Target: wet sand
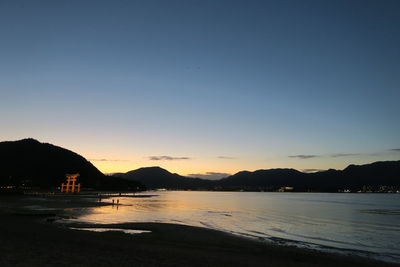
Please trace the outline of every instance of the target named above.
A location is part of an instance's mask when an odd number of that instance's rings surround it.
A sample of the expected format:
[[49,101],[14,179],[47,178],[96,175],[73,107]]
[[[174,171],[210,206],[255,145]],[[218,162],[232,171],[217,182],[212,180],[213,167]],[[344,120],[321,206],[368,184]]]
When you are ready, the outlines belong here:
[[[80,198],[54,198],[50,201],[41,199],[37,202],[34,198],[19,199],[1,197],[0,209],[0,266],[393,266],[395,265],[353,256],[347,256],[325,253],[313,250],[282,246],[254,241],[217,231],[203,228],[171,224],[157,223],[135,223],[104,225],[61,224],[53,222],[57,215],[66,216],[65,208],[89,207],[99,205],[98,202]],[[88,227],[100,227],[147,230],[152,233],[134,234],[127,234],[120,232],[94,232],[69,229],[69,226]],[[29,206],[37,206],[40,201],[45,202],[50,209],[40,209],[32,212],[28,210]]]

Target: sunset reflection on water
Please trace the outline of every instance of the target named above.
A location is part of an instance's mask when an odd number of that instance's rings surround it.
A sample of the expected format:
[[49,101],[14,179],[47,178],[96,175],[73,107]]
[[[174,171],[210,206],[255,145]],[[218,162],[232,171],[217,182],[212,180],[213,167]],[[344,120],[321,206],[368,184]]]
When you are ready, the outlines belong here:
[[118,197],[103,200],[112,203],[113,199],[115,203],[119,200],[120,205],[112,205],[89,209],[88,213],[78,217],[79,221],[94,223],[159,222],[174,223],[211,228],[259,239],[279,238],[344,249],[352,249],[373,252],[388,257],[400,258],[397,249],[400,245],[400,217],[396,211],[400,211],[400,194],[328,194],[306,193],[273,193],[251,192],[205,192],[167,191],[152,193],[158,195],[151,197]]

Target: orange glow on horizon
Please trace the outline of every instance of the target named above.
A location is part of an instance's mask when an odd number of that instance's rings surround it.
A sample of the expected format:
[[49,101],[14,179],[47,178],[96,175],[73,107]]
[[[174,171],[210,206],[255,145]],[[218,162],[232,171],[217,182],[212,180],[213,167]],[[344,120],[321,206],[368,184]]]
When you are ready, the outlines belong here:
[[[343,158],[319,157],[310,159],[302,160],[279,155],[265,159],[259,155],[255,155],[251,157],[244,156],[231,159],[223,159],[202,155],[196,155],[187,159],[167,160],[152,160],[148,157],[138,156],[133,156],[126,153],[117,153],[103,154],[98,155],[90,153],[89,156],[82,153],[92,164],[102,172],[106,174],[115,173],[123,173],[145,167],[153,167],[158,166],[172,173],[176,173],[183,176],[188,176],[195,174],[205,175],[210,172],[229,174],[234,174],[241,171],[254,171],[262,169],[285,168],[291,168],[300,171],[306,171],[310,169],[321,170],[334,169],[341,170],[352,164],[365,164],[377,161],[380,158],[371,158],[370,156],[347,158],[345,162]],[[398,160],[395,156],[391,157],[387,157],[383,160]]]

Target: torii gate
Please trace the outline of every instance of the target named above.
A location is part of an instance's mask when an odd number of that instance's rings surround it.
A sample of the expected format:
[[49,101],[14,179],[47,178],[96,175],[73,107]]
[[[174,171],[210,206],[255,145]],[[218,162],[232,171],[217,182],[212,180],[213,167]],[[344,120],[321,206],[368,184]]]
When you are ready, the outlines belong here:
[[62,183],[61,186],[61,192],[65,192],[67,193],[72,192],[72,193],[76,192],[80,192],[80,182],[79,184],[75,184],[76,180],[77,182],[77,177],[81,176],[80,175],[79,173],[75,174],[66,174],[67,179],[67,183],[66,184]]

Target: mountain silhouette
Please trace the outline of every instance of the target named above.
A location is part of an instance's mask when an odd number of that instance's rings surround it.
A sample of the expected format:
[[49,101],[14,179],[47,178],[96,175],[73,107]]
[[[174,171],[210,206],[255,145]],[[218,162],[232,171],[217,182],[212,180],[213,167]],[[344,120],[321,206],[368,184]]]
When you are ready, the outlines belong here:
[[0,160],[2,168],[0,174],[0,185],[7,185],[31,187],[50,188],[58,187],[61,183],[65,181],[65,175],[72,173],[79,173],[78,183],[81,183],[82,188],[113,189],[126,189],[140,187],[141,185],[135,182],[125,180],[115,177],[106,176],[88,161],[83,157],[72,151],[47,143],[42,143],[34,139],[29,138],[24,140],[0,142]]
[[269,169],[267,170],[258,170],[253,172],[243,171],[222,179],[218,181],[218,184],[224,185],[237,186],[281,186],[283,181],[286,185],[289,184],[297,184],[301,181],[304,180],[307,175],[306,174],[293,169]]
[[202,179],[198,178],[188,178],[168,171],[159,167],[146,167],[131,171],[124,174],[115,174],[115,176],[120,177],[125,179],[138,181],[144,184],[148,188],[158,188],[181,189],[205,189],[210,188],[211,184],[209,180]]
[[106,176],[83,157],[72,151],[47,143],[42,143],[34,139],[22,139],[24,140],[0,142],[0,160],[2,167],[0,174],[0,186],[6,185],[47,188],[55,188],[65,181],[65,175],[71,173],[80,173],[79,181],[83,188],[88,188],[112,190],[119,190],[144,189],[143,184],[148,188],[182,189],[203,190],[238,190],[261,191],[275,191],[282,187],[294,187],[294,191],[336,192],[344,189],[370,191],[379,191],[381,187],[400,190],[400,161],[385,161],[362,165],[350,165],[343,170],[330,170],[313,173],[305,173],[292,169],[278,169],[258,170],[253,172],[243,171],[219,180],[209,180],[182,176],[168,171],[159,167],[146,167],[124,173],[119,173],[112,176]]
[[186,177],[176,174],[171,173],[164,169],[157,167],[142,168],[128,172],[124,174],[117,174],[117,176],[125,178],[139,181],[149,188],[185,189],[226,190],[275,191],[285,186],[294,187],[294,191],[336,192],[343,189],[348,189],[355,191],[365,188],[376,190],[381,186],[389,186],[398,188],[400,185],[400,161],[387,161],[361,165],[350,165],[343,170],[330,170],[313,173],[305,173],[292,169],[277,169],[259,170],[252,172],[246,171],[242,171],[228,177],[218,180],[208,180],[197,178]]

